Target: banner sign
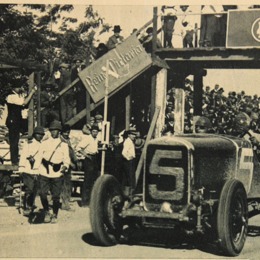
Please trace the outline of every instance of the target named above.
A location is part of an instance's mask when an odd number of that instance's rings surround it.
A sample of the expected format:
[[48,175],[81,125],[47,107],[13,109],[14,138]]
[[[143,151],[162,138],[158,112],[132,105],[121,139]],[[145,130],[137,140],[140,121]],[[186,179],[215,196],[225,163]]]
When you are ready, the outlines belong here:
[[249,48],[260,47],[260,9],[253,9],[241,11],[231,10],[228,12],[228,16],[226,44],[226,48]]
[[135,76],[139,74],[144,70],[152,65],[152,60],[150,55],[146,53],[143,47],[135,35],[131,35],[133,36],[128,37],[125,41],[95,61],[89,66],[79,73],[79,77],[88,91],[91,97],[95,103],[99,101],[104,98],[105,94],[106,70],[107,59],[109,61],[108,80],[108,95],[114,91],[118,88],[131,80]]

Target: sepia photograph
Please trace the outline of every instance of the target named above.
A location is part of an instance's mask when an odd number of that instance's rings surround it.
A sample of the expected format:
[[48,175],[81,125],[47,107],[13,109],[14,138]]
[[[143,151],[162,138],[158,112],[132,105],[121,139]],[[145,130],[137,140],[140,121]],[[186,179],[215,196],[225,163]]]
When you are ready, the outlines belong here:
[[0,0],[0,236],[1,242],[0,259],[246,259],[259,260],[260,232],[260,5],[255,1],[228,1],[110,0],[64,0],[60,1],[42,0]]

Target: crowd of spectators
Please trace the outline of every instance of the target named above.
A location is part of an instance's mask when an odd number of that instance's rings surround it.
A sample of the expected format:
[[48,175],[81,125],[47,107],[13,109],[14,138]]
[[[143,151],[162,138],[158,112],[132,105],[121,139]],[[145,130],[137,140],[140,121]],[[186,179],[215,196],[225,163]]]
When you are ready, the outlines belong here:
[[[260,133],[260,122],[259,115],[260,97],[257,95],[247,95],[245,91],[237,92],[231,91],[226,94],[224,89],[217,84],[212,89],[209,85],[203,89],[202,108],[202,116],[206,117],[211,121],[212,125],[211,131],[214,133],[232,135],[236,132],[235,121],[236,116],[241,113],[246,113],[250,117],[251,121],[250,129],[257,133]],[[190,81],[186,79],[185,86],[185,112],[184,133],[193,133],[193,87]],[[165,120],[166,126],[174,113],[175,92],[175,88],[168,90],[167,100],[167,104]]]

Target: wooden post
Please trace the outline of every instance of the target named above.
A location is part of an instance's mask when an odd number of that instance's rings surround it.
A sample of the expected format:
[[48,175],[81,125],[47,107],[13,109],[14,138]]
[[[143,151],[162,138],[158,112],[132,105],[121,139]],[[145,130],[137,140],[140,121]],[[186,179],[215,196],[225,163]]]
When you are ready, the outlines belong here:
[[195,23],[195,40],[194,47],[197,48],[198,46],[198,25],[199,24]]
[[157,107],[161,107],[158,119],[156,122],[155,133],[155,138],[160,137],[161,135],[161,131],[165,123],[165,114],[166,104],[167,84],[167,70],[165,69],[161,69],[157,74],[156,84],[155,93],[155,106]]
[[[104,105],[104,122],[107,123],[107,119],[108,101],[108,97],[109,79],[109,60],[107,60],[106,63],[106,71],[105,88]],[[101,175],[104,175],[105,163],[105,155],[106,157],[105,150],[106,146],[104,142],[102,149],[101,167]],[[104,125],[103,126],[104,128]],[[104,132],[104,129],[103,130]]]
[[152,117],[155,111],[155,104],[156,88],[156,75],[152,75],[151,80],[151,102],[150,113],[150,117],[149,119],[151,122],[152,118]]
[[40,126],[41,124],[41,100],[40,96],[41,92],[41,72],[37,72],[37,126]]
[[157,23],[158,15],[157,17],[158,9],[159,8],[155,7],[153,9],[153,32],[152,47],[152,59],[155,55],[155,54],[157,47]]
[[86,122],[88,123],[90,120],[90,110],[91,112],[90,105],[90,95],[88,91],[86,89]]
[[125,101],[125,111],[126,109],[125,118],[125,129],[129,129],[130,125],[131,115],[131,92],[130,94],[126,96]]
[[[28,108],[29,109],[28,112],[28,136],[31,137],[33,133],[34,125],[34,110],[33,112],[34,106],[34,97],[30,100]],[[31,73],[28,80],[29,88],[29,92],[33,89],[34,85],[34,73]]]
[[155,113],[154,113],[153,117],[145,142],[140,159],[139,160],[137,168],[135,173],[136,179],[136,185],[137,185],[141,172],[141,171],[143,167],[145,155],[146,150],[148,143],[151,139],[153,135],[155,128],[156,122],[158,118],[160,111],[160,107],[156,107],[155,109]]
[[199,73],[194,75],[194,114],[195,116],[202,115],[202,103],[203,85],[203,77],[202,73]]
[[175,94],[175,103],[174,116],[175,120],[174,129],[175,134],[179,134],[184,132],[184,115],[185,97],[185,92],[183,89],[177,88],[176,87]]

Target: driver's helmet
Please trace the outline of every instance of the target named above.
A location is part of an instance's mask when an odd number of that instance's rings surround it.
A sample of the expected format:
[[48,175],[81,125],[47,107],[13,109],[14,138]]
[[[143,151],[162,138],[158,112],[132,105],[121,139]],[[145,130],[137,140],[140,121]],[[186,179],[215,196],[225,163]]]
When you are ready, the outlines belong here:
[[212,128],[212,124],[208,118],[204,116],[200,116],[196,122],[195,123],[195,129],[196,133],[207,133],[210,128]]
[[198,117],[200,118],[196,121],[195,126],[199,126],[209,128],[213,127],[212,126],[212,125],[210,121],[207,117],[201,116],[202,117]]
[[235,126],[236,130],[243,131],[248,131],[250,127],[250,124],[251,120],[249,116],[244,112],[240,112],[239,114],[235,116]]

